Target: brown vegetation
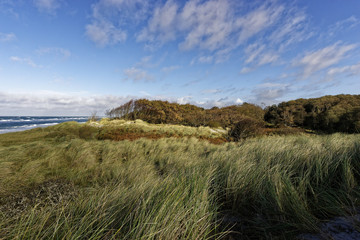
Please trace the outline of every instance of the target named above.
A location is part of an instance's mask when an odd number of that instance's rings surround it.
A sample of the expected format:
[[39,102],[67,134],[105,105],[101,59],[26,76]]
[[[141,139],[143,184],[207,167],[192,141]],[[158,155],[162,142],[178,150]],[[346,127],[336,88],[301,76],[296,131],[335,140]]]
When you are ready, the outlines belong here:
[[132,100],[116,108],[107,111],[107,115],[111,118],[119,118],[129,120],[141,119],[149,123],[157,123],[178,124],[190,126],[200,126],[223,127],[223,128],[230,127],[236,123],[245,116],[255,119],[259,121],[263,121],[264,112],[261,107],[251,104],[245,103],[241,105],[235,105],[221,108],[215,107],[209,109],[205,109],[189,104],[182,105],[175,103],[170,103],[166,101],[152,101],[144,99]]
[[270,123],[277,125],[295,126],[329,133],[337,132],[358,133],[360,132],[360,95],[337,95],[335,96],[326,96],[318,98],[306,99],[299,99],[274,105],[267,108],[265,113],[264,120]]
[[[287,135],[303,133],[305,129],[310,130],[329,133],[339,132],[356,133],[360,133],[360,95],[338,95],[336,96],[325,96],[320,98],[306,99],[300,99],[282,103],[267,107],[264,111],[261,107],[251,104],[245,103],[241,105],[235,105],[221,108],[215,107],[208,109],[201,108],[190,104],[183,105],[175,103],[170,103],[166,101],[152,101],[144,99],[132,100],[116,108],[107,111],[107,115],[111,118],[130,120],[140,119],[149,123],[162,124],[176,124],[188,126],[208,126],[212,128],[230,128],[228,139],[237,141],[241,139],[262,135]],[[117,137],[112,136],[108,139],[137,139],[140,135],[145,137],[154,139],[162,137],[157,134],[123,135],[121,138],[119,133],[112,133],[118,135]],[[270,128],[265,128],[266,122]]]

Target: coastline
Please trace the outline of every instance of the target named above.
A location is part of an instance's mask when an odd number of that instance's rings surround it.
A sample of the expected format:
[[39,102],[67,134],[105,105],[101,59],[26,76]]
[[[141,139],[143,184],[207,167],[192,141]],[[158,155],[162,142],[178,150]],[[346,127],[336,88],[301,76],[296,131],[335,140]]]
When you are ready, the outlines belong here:
[[61,123],[69,121],[75,121],[81,123],[83,123],[87,121],[89,117],[87,116],[0,116],[0,134],[4,134],[7,133],[24,131],[40,127],[44,128],[45,127],[52,126]]

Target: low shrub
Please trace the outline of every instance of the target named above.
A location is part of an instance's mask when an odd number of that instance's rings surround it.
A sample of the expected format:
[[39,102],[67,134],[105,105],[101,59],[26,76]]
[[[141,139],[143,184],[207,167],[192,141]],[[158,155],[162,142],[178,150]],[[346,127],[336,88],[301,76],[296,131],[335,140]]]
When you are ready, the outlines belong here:
[[230,140],[237,141],[250,137],[258,136],[259,135],[263,132],[264,122],[251,118],[247,117],[245,117],[241,119],[232,127],[231,128],[229,132],[229,136]]
[[212,128],[218,128],[222,127],[220,123],[216,121],[210,121],[207,123],[207,127],[208,126]]

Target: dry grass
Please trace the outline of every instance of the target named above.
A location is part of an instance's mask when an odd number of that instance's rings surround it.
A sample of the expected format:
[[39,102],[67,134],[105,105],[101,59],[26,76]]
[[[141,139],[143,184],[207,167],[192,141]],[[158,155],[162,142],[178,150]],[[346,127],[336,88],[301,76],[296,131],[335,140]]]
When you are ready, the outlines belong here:
[[[143,134],[147,134],[157,128],[160,135],[174,128],[177,138],[142,139],[115,141],[97,139],[103,129],[118,129],[119,123],[101,123],[102,127],[89,124],[66,123],[42,129],[0,135],[0,199],[2,199],[0,211],[0,238],[9,239],[218,239],[230,237],[245,239],[291,239],[301,232],[316,231],[320,221],[331,217],[350,213],[359,205],[360,157],[360,136],[338,134],[326,136],[272,136],[250,139],[236,143],[227,143],[216,145],[200,140],[201,136],[213,138],[203,133],[204,129],[187,129],[188,133],[178,134],[182,127],[144,124]],[[140,133],[140,125],[123,123],[127,133],[136,130]],[[23,200],[23,205],[15,205]]]

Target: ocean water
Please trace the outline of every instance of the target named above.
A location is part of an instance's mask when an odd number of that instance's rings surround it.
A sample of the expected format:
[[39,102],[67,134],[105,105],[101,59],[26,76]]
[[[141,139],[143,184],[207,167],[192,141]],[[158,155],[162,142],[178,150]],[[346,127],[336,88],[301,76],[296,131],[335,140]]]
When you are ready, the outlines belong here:
[[39,116],[0,116],[0,134],[3,133],[21,131],[39,127],[45,127],[58,124],[64,122],[70,121],[85,122],[88,120],[88,117],[78,117],[56,116],[45,116],[47,117]]

